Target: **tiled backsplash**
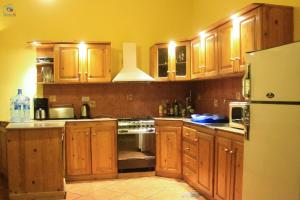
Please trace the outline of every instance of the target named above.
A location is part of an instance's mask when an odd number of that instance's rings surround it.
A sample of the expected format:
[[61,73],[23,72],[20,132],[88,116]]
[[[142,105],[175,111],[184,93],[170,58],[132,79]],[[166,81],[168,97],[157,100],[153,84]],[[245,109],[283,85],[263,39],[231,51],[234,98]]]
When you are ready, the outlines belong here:
[[195,107],[196,113],[216,113],[228,116],[228,102],[240,98],[242,86],[241,78],[231,78],[229,79],[210,80],[190,82],[168,82],[146,83],[120,83],[98,84],[79,84],[75,85],[71,84],[59,85],[44,85],[44,97],[56,96],[56,104],[63,104],[68,103],[74,105],[77,118],[80,113],[81,101],[83,96],[88,96],[91,101],[95,101],[97,107],[91,108],[91,112],[92,116],[105,115],[115,117],[130,117],[153,116],[158,116],[158,106],[166,99],[172,100],[176,99],[184,103],[191,89],[193,96],[193,103]]
[[60,104],[65,103],[70,103],[74,105],[77,118],[80,114],[80,111],[82,96],[89,96],[91,101],[95,101],[96,107],[91,109],[92,116],[105,115],[115,117],[130,117],[153,116],[158,116],[158,107],[162,102],[162,101],[167,99],[172,100],[176,99],[183,102],[185,98],[189,93],[191,87],[191,83],[187,82],[170,82],[166,83],[118,83],[100,84],[64,85],[44,85],[44,97],[56,96],[56,103]]
[[207,80],[193,83],[193,100],[197,113],[216,113],[228,116],[228,112],[229,110],[228,105],[230,101],[239,101],[244,100],[241,93],[242,89],[242,78],[238,77],[238,78],[221,79],[215,80]]

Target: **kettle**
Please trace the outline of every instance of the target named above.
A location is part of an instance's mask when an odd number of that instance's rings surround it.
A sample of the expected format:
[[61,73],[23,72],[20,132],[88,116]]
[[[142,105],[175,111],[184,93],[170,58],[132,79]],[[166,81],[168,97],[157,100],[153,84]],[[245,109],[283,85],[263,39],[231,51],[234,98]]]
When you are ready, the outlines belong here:
[[81,108],[81,112],[80,117],[82,119],[89,119],[90,117],[90,107],[87,103],[83,103],[85,104],[82,104]]

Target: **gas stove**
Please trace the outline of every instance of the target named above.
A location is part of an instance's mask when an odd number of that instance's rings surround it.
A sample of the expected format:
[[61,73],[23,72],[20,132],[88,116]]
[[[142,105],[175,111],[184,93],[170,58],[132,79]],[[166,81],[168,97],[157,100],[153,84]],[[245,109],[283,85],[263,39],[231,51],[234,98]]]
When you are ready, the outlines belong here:
[[118,120],[118,134],[142,134],[155,133],[154,120],[153,118],[121,118],[119,119]]

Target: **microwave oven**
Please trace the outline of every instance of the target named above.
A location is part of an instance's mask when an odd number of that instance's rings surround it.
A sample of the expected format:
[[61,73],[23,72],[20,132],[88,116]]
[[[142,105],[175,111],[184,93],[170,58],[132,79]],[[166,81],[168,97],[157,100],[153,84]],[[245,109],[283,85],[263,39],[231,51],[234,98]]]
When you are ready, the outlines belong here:
[[241,129],[246,131],[249,119],[249,103],[245,102],[230,102],[229,105],[229,126],[233,128],[236,128]]

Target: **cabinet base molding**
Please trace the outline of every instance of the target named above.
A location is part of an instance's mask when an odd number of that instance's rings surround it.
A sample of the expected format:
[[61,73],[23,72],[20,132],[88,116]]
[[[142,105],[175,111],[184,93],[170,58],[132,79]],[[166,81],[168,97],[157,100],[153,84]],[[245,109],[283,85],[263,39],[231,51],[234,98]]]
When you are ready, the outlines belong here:
[[94,175],[84,175],[72,176],[68,176],[66,177],[66,181],[67,183],[77,181],[82,181],[97,180],[110,179],[114,179],[118,177],[118,174],[116,173],[112,173],[108,174]]
[[66,192],[64,191],[55,191],[53,192],[42,192],[32,193],[14,194],[9,194],[9,200],[39,200],[43,199],[52,200],[62,199],[66,199]]
[[190,186],[192,187],[203,196],[208,200],[213,200],[215,199],[211,196],[213,196],[212,194],[208,194],[200,189],[195,183],[188,178],[184,176],[183,175],[183,180]]
[[180,179],[182,178],[182,175],[180,174],[175,173],[161,172],[162,171],[158,172],[157,170],[156,175],[157,176],[169,178],[173,178]]
[[132,178],[148,177],[150,177],[155,176],[155,172],[153,171],[149,172],[136,172],[124,173],[120,173],[118,174],[118,178],[120,179],[125,178],[123,179]]

